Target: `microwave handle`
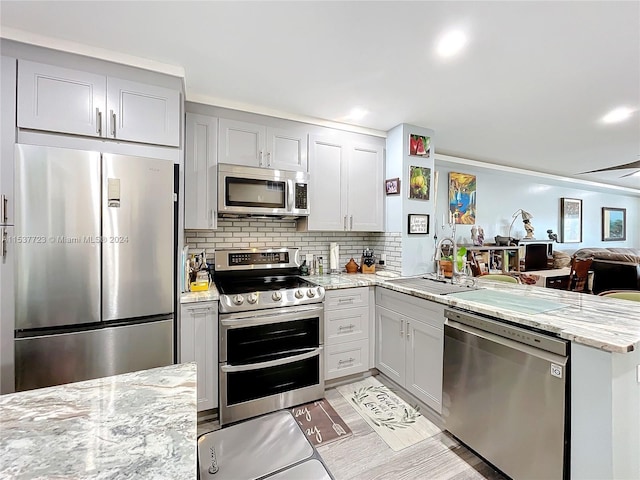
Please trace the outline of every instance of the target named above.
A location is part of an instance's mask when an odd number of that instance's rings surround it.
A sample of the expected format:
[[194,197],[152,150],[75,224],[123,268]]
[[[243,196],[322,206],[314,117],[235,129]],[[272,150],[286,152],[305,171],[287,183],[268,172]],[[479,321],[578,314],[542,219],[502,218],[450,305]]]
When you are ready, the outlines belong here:
[[290,212],[293,211],[294,207],[294,183],[292,179],[287,179],[287,202],[288,206],[287,210]]

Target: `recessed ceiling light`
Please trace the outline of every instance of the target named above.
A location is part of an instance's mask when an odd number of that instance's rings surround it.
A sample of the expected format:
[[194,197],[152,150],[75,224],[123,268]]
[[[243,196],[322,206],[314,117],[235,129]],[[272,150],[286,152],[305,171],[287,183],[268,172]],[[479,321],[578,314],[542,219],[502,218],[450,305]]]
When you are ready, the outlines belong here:
[[437,46],[437,52],[440,56],[444,57],[448,57],[454,55],[460,51],[465,45],[467,40],[466,36],[461,30],[455,30],[448,33],[441,38]]
[[347,116],[346,118],[349,120],[360,120],[365,117],[368,113],[368,111],[364,109],[359,107],[354,107]]
[[623,121],[630,117],[634,110],[626,107],[620,107],[611,111],[602,118],[603,123],[615,123]]

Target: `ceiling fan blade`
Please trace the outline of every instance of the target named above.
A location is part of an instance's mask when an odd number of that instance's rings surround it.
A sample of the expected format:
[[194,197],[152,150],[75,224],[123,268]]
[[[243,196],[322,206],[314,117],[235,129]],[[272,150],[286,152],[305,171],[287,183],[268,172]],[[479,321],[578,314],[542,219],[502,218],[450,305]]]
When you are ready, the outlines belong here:
[[638,175],[640,172],[640,170],[637,170],[637,171],[626,174],[621,176],[620,178],[623,178],[631,176]]
[[640,168],[640,160],[639,160],[625,164],[598,169],[590,171],[582,172],[581,171],[582,174],[589,173],[618,170],[631,169]]

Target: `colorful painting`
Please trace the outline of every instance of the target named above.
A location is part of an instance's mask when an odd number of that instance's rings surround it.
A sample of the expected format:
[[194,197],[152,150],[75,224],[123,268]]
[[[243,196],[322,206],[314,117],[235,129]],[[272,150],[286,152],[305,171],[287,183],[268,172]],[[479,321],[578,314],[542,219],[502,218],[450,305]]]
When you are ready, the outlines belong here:
[[476,223],[476,176],[468,174],[449,172],[449,219],[450,223],[472,225]]
[[410,179],[409,198],[412,199],[429,200],[430,174],[431,170],[426,167],[410,166]]
[[409,154],[412,156],[416,156],[429,157],[431,152],[430,137],[410,134],[410,147]]

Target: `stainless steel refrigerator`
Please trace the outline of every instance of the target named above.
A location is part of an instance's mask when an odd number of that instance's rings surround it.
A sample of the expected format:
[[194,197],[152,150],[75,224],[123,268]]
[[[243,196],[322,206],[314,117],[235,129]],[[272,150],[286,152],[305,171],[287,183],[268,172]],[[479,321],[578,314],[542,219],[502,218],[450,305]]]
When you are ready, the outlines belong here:
[[61,384],[172,364],[174,340],[173,260],[174,254],[174,170],[172,161],[78,150],[17,144],[15,160],[15,320],[15,365],[16,391]]

